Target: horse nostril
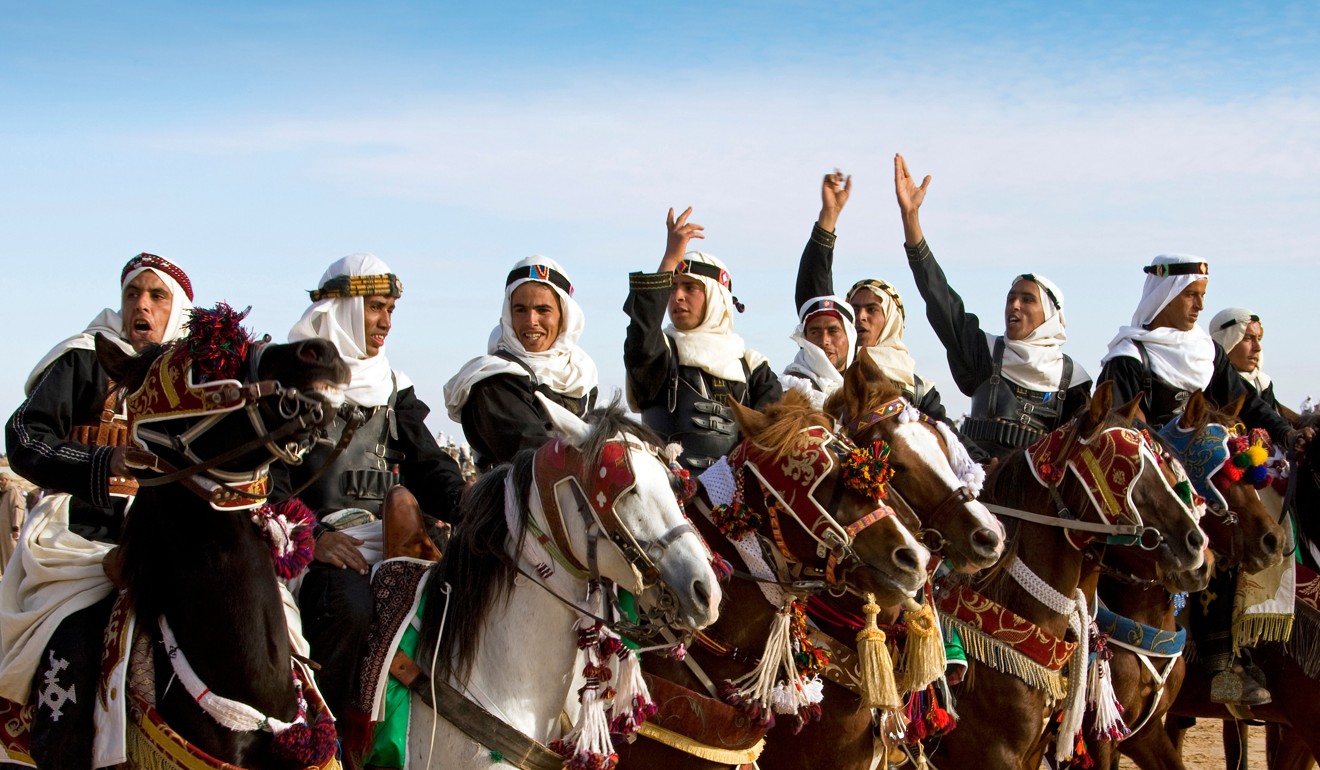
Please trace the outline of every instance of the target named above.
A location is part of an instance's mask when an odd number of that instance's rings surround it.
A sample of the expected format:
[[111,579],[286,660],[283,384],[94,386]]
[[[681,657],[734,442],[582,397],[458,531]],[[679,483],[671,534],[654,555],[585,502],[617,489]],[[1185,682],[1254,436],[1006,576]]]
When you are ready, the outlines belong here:
[[698,604],[704,606],[710,604],[711,596],[709,588],[704,581],[698,580],[693,582],[692,591],[694,596],[697,600]]
[[319,359],[319,354],[313,345],[303,343],[299,345],[297,352],[298,358],[305,363],[316,363]]
[[1266,554],[1274,554],[1278,552],[1280,547],[1279,538],[1273,533],[1267,533],[1261,537],[1262,548]]
[[1199,552],[1203,550],[1207,543],[1206,537],[1199,529],[1189,532],[1186,538],[1186,542],[1190,550],[1194,552]]
[[982,528],[973,532],[972,537],[972,542],[974,547],[979,550],[987,552],[994,552],[1000,548],[1002,541],[999,534],[988,528]]
[[902,569],[909,571],[916,571],[921,569],[921,563],[915,550],[911,548],[903,547],[896,549],[893,553],[893,560],[894,564]]

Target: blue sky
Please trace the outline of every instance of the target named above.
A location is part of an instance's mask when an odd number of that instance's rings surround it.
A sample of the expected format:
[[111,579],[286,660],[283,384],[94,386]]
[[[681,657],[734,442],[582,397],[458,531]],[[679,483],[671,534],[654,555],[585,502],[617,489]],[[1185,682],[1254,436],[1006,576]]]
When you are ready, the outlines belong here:
[[1067,293],[1072,355],[1094,372],[1112,332],[1128,320],[1140,291],[1140,265],[1167,251],[1195,253],[1212,262],[1208,315],[1226,305],[1246,305],[1266,318],[1266,364],[1288,404],[1316,394],[1310,287],[1320,275],[1320,6],[1305,4],[998,3],[975,9],[952,3],[669,4],[641,9],[624,4],[0,3],[0,248],[10,300],[0,312],[8,335],[0,378],[0,412],[17,408],[26,370],[52,345],[116,301],[118,268],[139,250],[163,254],[188,268],[202,301],[252,305],[254,329],[283,338],[325,265],[346,253],[371,250],[403,276],[406,289],[388,347],[393,363],[410,374],[446,432],[440,388],[465,360],[481,353],[497,313],[504,273],[520,257],[542,252],[566,264],[589,320],[583,343],[599,364],[605,391],[621,386],[626,273],[659,263],[666,207],[693,205],[709,236],[701,247],[727,260],[747,309],[737,328],[780,369],[791,359],[793,269],[818,208],[819,176],[837,166],[855,175],[856,192],[840,222],[836,275],[842,285],[867,275],[896,282],[912,309],[907,336],[924,376],[937,381],[956,415],[963,407],[906,270],[892,188],[892,156],[903,151],[915,174],[936,177],[922,217],[932,246],[970,306],[997,332],[1010,277],[1028,269],[1051,276]]

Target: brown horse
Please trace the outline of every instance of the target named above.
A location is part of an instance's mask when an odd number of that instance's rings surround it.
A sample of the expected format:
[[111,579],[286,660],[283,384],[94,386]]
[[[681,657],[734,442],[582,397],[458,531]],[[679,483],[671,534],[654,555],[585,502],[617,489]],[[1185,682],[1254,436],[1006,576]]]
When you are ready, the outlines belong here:
[[[791,517],[772,512],[773,500],[754,465],[779,454],[789,466],[795,453],[805,457],[819,450],[818,439],[803,445],[803,436],[828,434],[832,421],[792,391],[762,413],[734,407],[745,440],[729,457],[733,472],[742,479],[745,506],[760,522],[757,532],[772,564],[779,558],[791,564],[797,577],[816,581],[812,584],[773,586],[802,598],[829,585],[827,556],[819,556],[820,541],[806,532],[797,505],[788,505]],[[695,670],[668,658],[647,654],[645,670],[700,694],[715,691],[715,683],[736,679],[751,670],[765,653],[767,630],[780,608],[770,603],[755,580],[733,579],[726,589],[720,619],[687,652],[688,660],[697,664]],[[897,604],[916,593],[925,582],[928,553],[901,522],[901,515],[890,515],[857,533],[852,547],[860,558],[838,572],[832,590],[872,592],[882,604]],[[875,752],[869,729],[855,732],[848,741],[823,741],[811,723],[798,735],[792,735],[799,722],[780,716],[779,725],[768,732],[761,762],[787,763],[797,767],[870,767]],[[845,526],[865,520],[877,510],[878,501],[847,483],[836,461],[810,493],[816,501],[833,501],[827,512]],[[622,768],[726,767],[752,760],[704,760],[653,740],[640,740],[619,750]],[[689,505],[689,515],[713,549],[745,575],[751,566],[710,519],[710,502],[704,490]],[[859,709],[859,699],[833,701],[831,692],[822,704],[822,711],[832,714],[838,710],[863,714],[869,725],[869,709]],[[712,706],[699,706],[697,699],[685,697],[687,724],[710,722]],[[756,718],[739,712],[718,738],[754,731]],[[661,727],[678,727],[682,719],[663,712],[650,722]],[[794,574],[785,574],[777,580],[792,581]],[[847,666],[835,657],[834,669]]]
[[[1125,721],[1133,733],[1119,744],[1104,741],[1093,744],[1092,752],[1099,767],[1108,768],[1114,761],[1115,748],[1144,768],[1183,768],[1182,760],[1162,726],[1163,717],[1172,706],[1184,681],[1187,666],[1181,657],[1141,656],[1119,642],[1109,647],[1113,654],[1110,663],[1116,697],[1123,707]],[[1171,592],[1203,590],[1210,577],[1208,570],[1172,575],[1162,574],[1157,566],[1133,559],[1126,549],[1110,549],[1104,556],[1098,594],[1108,610],[1120,616],[1157,629],[1171,638],[1178,632]],[[1240,479],[1222,492],[1224,503],[1214,502],[1202,524],[1210,539],[1215,567],[1239,567],[1253,573],[1279,563],[1286,535],[1247,480]],[[1235,424],[1240,402],[1223,414],[1210,411],[1203,395],[1195,393],[1177,422],[1163,431],[1161,435],[1186,436],[1191,446],[1202,440],[1215,442],[1225,426]],[[1179,453],[1197,490],[1211,490],[1213,482],[1209,475],[1219,469],[1203,467],[1184,453]]]
[[[1173,572],[1199,568],[1206,539],[1187,504],[1173,491],[1149,442],[1130,426],[1137,409],[1136,401],[1112,412],[1112,388],[1105,382],[1075,419],[1025,451],[1014,453],[991,469],[982,498],[993,512],[1015,519],[1008,523],[1010,544],[1001,565],[971,586],[955,586],[940,608],[965,621],[957,626],[969,653],[969,670],[958,697],[959,726],[931,750],[932,763],[941,767],[1021,768],[1029,766],[1029,756],[1038,751],[1044,720],[1063,693],[1057,671],[1071,655],[1066,638],[1075,595],[1086,570],[1094,581],[1094,570],[1084,565],[1083,548],[1105,535],[1124,534],[1142,544],[1141,555]],[[989,641],[975,630],[987,614],[1010,628],[1031,633],[1040,649],[1034,661],[1012,656],[999,641]],[[1122,483],[1105,493],[1082,481],[1086,468],[1097,467],[1117,455],[1115,442],[1124,441],[1129,473],[1103,475],[1105,479]],[[1019,675],[998,670],[985,661],[999,656],[1000,667],[1015,670]],[[1036,577],[1024,576],[1022,566]],[[1157,472],[1144,472],[1154,464]]]

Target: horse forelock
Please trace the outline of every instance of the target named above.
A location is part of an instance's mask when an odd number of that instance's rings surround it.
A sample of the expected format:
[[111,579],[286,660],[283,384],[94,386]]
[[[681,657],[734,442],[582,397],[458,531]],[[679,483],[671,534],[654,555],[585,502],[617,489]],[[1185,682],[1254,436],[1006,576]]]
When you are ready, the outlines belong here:
[[787,390],[781,400],[767,406],[762,412],[767,421],[760,429],[743,426],[744,438],[772,452],[776,460],[789,456],[810,441],[802,433],[811,428],[833,429],[833,421],[828,415],[812,406],[808,398],[795,390]]
[[636,438],[647,445],[662,448],[663,440],[656,432],[630,416],[624,409],[620,400],[616,395],[609,405],[592,410],[583,418],[592,428],[585,441],[577,448],[587,466],[595,466],[600,464],[605,446],[620,435]]

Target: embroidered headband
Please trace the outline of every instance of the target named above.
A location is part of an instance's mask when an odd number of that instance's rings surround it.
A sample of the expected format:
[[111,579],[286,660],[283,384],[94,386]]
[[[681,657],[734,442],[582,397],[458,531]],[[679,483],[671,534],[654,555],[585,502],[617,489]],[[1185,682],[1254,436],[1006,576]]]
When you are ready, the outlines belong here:
[[839,314],[850,323],[855,323],[855,319],[851,307],[845,304],[840,304],[831,299],[826,298],[822,298],[810,303],[804,308],[801,317],[804,321],[814,314],[822,312],[834,312]]
[[849,290],[846,297],[850,303],[856,292],[863,288],[866,288],[879,291],[890,297],[900,312],[900,314],[905,320],[905,309],[902,301],[896,289],[886,282],[878,279],[863,279],[855,283]]
[[393,273],[385,274],[345,276],[338,276],[327,281],[318,289],[308,291],[313,302],[323,299],[376,296],[383,296],[397,298],[402,295],[402,284],[399,278]]
[[1022,275],[1018,278],[1030,280],[1035,283],[1047,296],[1057,310],[1062,310],[1062,305],[1055,294],[1046,284],[1042,282],[1033,274],[1029,273]]
[[730,291],[732,291],[731,277],[727,271],[709,263],[691,261],[683,259],[674,272],[681,274],[693,274],[712,279]]
[[1208,264],[1204,262],[1184,262],[1180,263],[1166,263],[1150,265],[1143,267],[1143,272],[1160,278],[1181,275],[1208,275]]
[[[1229,328],[1239,323],[1239,319],[1233,318],[1221,324],[1219,327],[1220,330]],[[1260,317],[1255,314],[1250,314],[1244,325],[1255,322],[1256,323],[1260,323]]]
[[574,292],[574,287],[567,277],[556,269],[547,265],[534,264],[522,267],[518,267],[510,271],[506,280],[506,288],[517,281],[522,280],[532,280],[551,284],[563,291],[571,297]]
[[190,302],[194,299],[193,291],[190,280],[184,271],[176,265],[163,257],[144,252],[139,254],[128,261],[121,272],[121,286],[130,273],[141,268],[152,268],[163,272],[171,276],[180,285]]

